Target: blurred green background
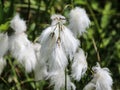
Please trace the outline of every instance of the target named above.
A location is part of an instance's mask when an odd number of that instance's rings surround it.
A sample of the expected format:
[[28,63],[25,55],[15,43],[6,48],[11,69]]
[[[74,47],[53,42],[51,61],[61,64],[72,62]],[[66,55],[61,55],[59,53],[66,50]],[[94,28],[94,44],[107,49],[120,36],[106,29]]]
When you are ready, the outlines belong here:
[[[50,16],[55,13],[58,13],[63,15],[69,18],[69,13],[72,8],[76,6],[81,6],[79,7],[85,8],[91,21],[91,26],[83,36],[79,38],[81,41],[81,46],[85,51],[88,55],[87,61],[90,68],[94,65],[99,61],[102,67],[108,67],[111,71],[114,83],[113,84],[113,90],[120,90],[120,4],[119,0],[0,0],[0,32],[10,32],[9,22],[18,11],[24,20],[26,20],[27,26],[27,30],[28,38],[32,41],[33,41],[39,36],[42,31],[43,30],[50,25],[51,19],[50,21]],[[0,77],[0,90],[52,90],[51,88],[53,87],[49,86],[49,81],[41,81],[35,82],[34,79],[34,72],[27,74],[24,69],[23,67],[16,62],[16,60],[10,56],[5,56],[7,63],[7,65],[4,70],[1,76]],[[77,90],[82,90],[83,87],[89,82],[91,78],[91,74],[90,70],[87,70],[87,72],[80,82],[75,82],[76,86],[77,86]]]

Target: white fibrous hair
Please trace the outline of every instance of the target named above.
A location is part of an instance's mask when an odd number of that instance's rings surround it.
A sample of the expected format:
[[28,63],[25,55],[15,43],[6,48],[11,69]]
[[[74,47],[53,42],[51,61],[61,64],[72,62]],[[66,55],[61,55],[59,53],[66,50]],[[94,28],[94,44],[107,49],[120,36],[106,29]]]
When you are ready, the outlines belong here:
[[59,37],[62,46],[67,56],[69,56],[70,60],[74,57],[73,56],[75,53],[77,49],[80,44],[79,40],[76,39],[73,35],[71,31],[65,26],[64,25],[65,21],[65,17],[60,15],[56,15],[56,14],[52,16],[52,23],[56,23],[56,25],[53,25],[51,26],[54,31],[55,34],[58,39]]
[[15,14],[17,15],[11,20],[10,24],[11,28],[16,32],[14,33],[22,33],[22,32],[26,31],[26,27],[27,29],[25,21],[20,18],[19,14]]
[[83,50],[79,48],[74,57],[72,65],[72,72],[71,76],[76,80],[79,81],[81,78],[85,73],[87,69],[87,64],[86,57]]
[[39,55],[40,59],[38,59],[38,62],[35,69],[35,79],[37,80],[41,80],[45,77],[47,76],[48,72],[47,70],[48,66],[47,64],[49,63],[47,63],[50,58],[50,57],[52,54],[53,49],[56,43],[56,38],[54,34],[52,29],[50,28],[52,27],[49,27],[43,31],[40,37],[40,40],[39,41],[41,45],[40,52],[40,57]]
[[49,60],[48,59],[49,72],[54,72],[60,69],[63,69],[64,70],[68,63],[67,58],[61,46],[61,44],[57,43],[54,49],[51,53],[52,53]]
[[40,61],[36,63],[35,70],[34,69],[35,79],[36,81],[45,79],[48,75],[47,67],[45,63],[41,64]]
[[61,36],[61,42],[66,54],[67,54],[67,57],[68,55],[71,61],[77,49],[80,44],[79,40],[78,40],[74,37],[72,33],[67,27],[63,27],[63,29],[60,34]]
[[7,51],[8,49],[8,36],[6,32],[6,34],[2,33],[0,33],[0,57],[3,57]]
[[71,81],[68,75],[67,74],[65,78],[65,75],[64,70],[58,70],[58,71],[50,73],[49,74],[48,78],[50,78],[50,84],[53,85],[54,85],[54,90],[60,90],[65,89],[65,84],[66,82],[66,86],[67,90],[74,90],[77,88],[75,86]]
[[68,26],[72,32],[73,32],[75,37],[76,37],[83,34],[85,31],[86,33],[86,28],[89,27],[90,23],[90,21],[88,15],[87,15],[85,10],[83,8],[77,7],[73,9],[70,11],[70,21],[69,19],[70,24]]
[[2,58],[4,57],[0,57],[0,76],[1,74],[2,73],[5,66],[6,66],[6,61]]
[[47,68],[45,64],[46,63],[41,63],[41,61],[39,60],[41,60],[40,56],[40,52],[41,46],[39,43],[34,43],[33,45],[35,52],[37,60],[37,62],[34,70],[35,78],[36,81],[41,80],[42,80],[46,77],[47,77],[48,72],[47,74]]
[[113,82],[111,75],[108,68],[101,68],[99,64],[99,63],[96,64],[98,65],[92,68],[92,69],[94,72],[94,76],[92,80],[87,84],[83,90],[112,90],[112,86]]
[[[56,39],[53,32],[52,31],[51,27],[49,27],[43,31],[40,37],[40,41],[41,47],[40,51],[41,53],[40,52],[41,60],[41,64],[43,61],[43,63],[47,61],[48,60],[53,49],[55,45],[56,41]],[[53,33],[53,37],[52,35]]]
[[24,33],[20,33],[22,34],[13,34],[13,35],[9,37],[9,49],[13,57],[15,57],[24,67],[25,65],[25,69],[27,72],[31,72],[35,67],[36,63],[36,59],[35,52],[31,43],[27,38],[27,35]]
[[9,48],[10,50],[12,55],[26,68],[24,69],[28,72],[32,72],[30,71],[34,70],[36,63],[36,57],[34,49],[32,43],[28,40],[27,35],[23,32],[26,31],[26,24],[24,20],[20,19],[20,18],[18,14],[11,20],[11,24],[10,25],[15,32],[9,37]]

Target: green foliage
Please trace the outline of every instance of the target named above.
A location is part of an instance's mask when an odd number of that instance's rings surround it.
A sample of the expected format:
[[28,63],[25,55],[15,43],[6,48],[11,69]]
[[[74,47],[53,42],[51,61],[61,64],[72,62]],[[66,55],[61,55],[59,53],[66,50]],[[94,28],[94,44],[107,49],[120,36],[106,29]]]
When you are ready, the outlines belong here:
[[[82,48],[88,53],[88,57],[87,59],[89,67],[90,69],[98,60],[102,66],[104,66],[108,67],[111,71],[114,82],[113,89],[115,90],[119,90],[120,88],[120,81],[118,81],[120,77],[120,16],[119,1],[117,0],[90,0],[92,1],[86,0],[0,0],[0,32],[6,32],[10,30],[9,25],[9,23],[11,19],[16,12],[19,12],[22,17],[26,20],[28,28],[27,27],[27,32],[28,36],[31,41],[34,41],[47,26],[49,26],[50,22],[50,16],[55,13],[59,13],[64,15],[69,18],[68,14],[71,8],[78,6],[85,8],[91,20],[91,25],[87,33],[83,35],[80,39],[82,43]],[[2,74],[0,77],[0,90],[23,90],[52,90],[51,87],[48,82],[44,81],[34,81],[34,77],[33,72],[29,74],[25,73],[23,68],[10,56],[6,56],[7,65]],[[91,73],[89,68],[86,74],[83,79],[79,82],[74,82],[77,86],[77,90],[81,90],[88,82],[91,78]]]

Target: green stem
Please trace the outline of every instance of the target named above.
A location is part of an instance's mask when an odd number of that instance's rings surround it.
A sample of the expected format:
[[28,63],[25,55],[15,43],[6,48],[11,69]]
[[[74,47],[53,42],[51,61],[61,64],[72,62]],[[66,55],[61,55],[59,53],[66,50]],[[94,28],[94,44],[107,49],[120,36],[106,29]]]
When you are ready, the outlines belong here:
[[100,62],[101,61],[99,52],[97,48],[96,42],[95,42],[94,38],[92,38],[92,42],[97,55],[98,62]]
[[[14,65],[13,65],[11,60],[9,56],[8,58],[7,58],[10,65],[12,69],[13,74],[15,78],[14,80],[17,86],[17,90],[22,90],[20,84],[18,80],[18,77],[16,73]],[[10,90],[15,90],[13,89],[12,89]],[[20,85],[17,85],[18,84]]]
[[95,25],[98,30],[100,30],[100,26],[99,25],[96,17],[91,7],[87,1],[86,0],[86,4],[91,14],[96,25]]
[[[13,87],[9,90],[15,90],[15,87],[17,87],[23,84],[27,83],[34,82],[34,79],[31,79],[23,81],[22,82],[17,84]],[[19,90],[21,89],[16,89]]]

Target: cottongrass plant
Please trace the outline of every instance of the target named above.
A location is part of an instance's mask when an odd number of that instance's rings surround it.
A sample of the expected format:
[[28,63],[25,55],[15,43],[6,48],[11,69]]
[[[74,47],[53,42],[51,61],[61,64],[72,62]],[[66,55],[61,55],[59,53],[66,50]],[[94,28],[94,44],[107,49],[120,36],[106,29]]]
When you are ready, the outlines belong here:
[[[68,57],[69,57],[71,61],[73,57],[79,45],[80,45],[79,40],[76,39],[73,35],[71,31],[64,25],[66,21],[64,16],[56,14],[54,16],[53,14],[51,18],[52,20],[51,26],[44,30],[41,35],[39,40],[41,45],[40,54],[40,58],[39,62],[40,66],[43,65],[44,65],[45,68],[42,68],[45,74],[46,71],[49,74],[46,76],[48,80],[49,78],[52,86],[54,83],[54,89],[56,90],[61,90],[61,88],[64,88],[65,84],[65,68],[67,67],[68,63]],[[68,78],[67,83],[68,84],[67,86],[68,90],[71,90],[71,87],[74,86],[72,82]],[[42,73],[38,73],[41,75],[39,75],[40,77],[43,73],[42,71]],[[38,70],[38,67],[35,68]],[[41,71],[41,67],[40,70],[39,72]],[[68,75],[67,77],[69,78]],[[59,84],[58,82],[59,80]],[[58,86],[58,89],[57,88]]]
[[[50,26],[43,31],[40,37],[40,39],[39,41],[41,45],[40,52],[39,61],[37,66],[35,70],[35,78],[39,80],[41,80],[46,77],[47,79],[51,79],[50,80],[51,85],[54,85],[54,90],[58,90],[65,89],[65,85],[67,89],[68,90],[75,90],[76,87],[75,86],[72,82],[71,79],[71,77],[76,80],[79,81],[81,78],[85,73],[87,69],[87,66],[86,57],[83,50],[79,48],[80,44],[80,42],[75,36],[74,38],[74,34],[70,31],[73,31],[71,30],[65,26],[66,20],[64,16],[57,14],[55,14],[51,16],[52,23],[51,21],[51,26]],[[70,77],[67,72],[68,68],[67,70],[68,63],[69,61],[72,62],[72,69]],[[39,75],[40,77],[40,78],[38,77]],[[41,78],[42,77],[44,78]]]
[[[38,63],[35,69],[35,76],[36,80],[50,79],[50,85],[52,85],[54,86],[54,90],[63,90],[61,89],[70,90],[75,90],[76,88],[72,80],[80,81],[81,79],[84,75],[87,69],[87,60],[86,62],[87,57],[85,54],[85,53],[80,46],[80,42],[77,38],[77,36],[79,36],[86,32],[86,28],[89,27],[90,21],[87,15],[85,10],[81,8],[77,7],[73,9],[72,9],[70,13],[70,22],[67,29],[66,25],[65,27],[66,19],[64,16],[57,14],[52,15],[51,18],[52,21],[50,26],[47,28],[41,33],[39,41],[41,45],[40,52],[40,53],[38,56]],[[110,74],[106,68],[103,69],[99,66],[97,66],[93,68],[94,73],[96,70],[96,72],[93,79],[84,89],[85,90],[111,90],[112,83],[112,79],[110,76]],[[71,66],[71,72],[67,67],[67,66]],[[71,65],[69,65],[69,63],[70,61]],[[70,73],[67,72],[69,71]],[[108,80],[109,82],[106,81]]]
[[[6,64],[6,62],[3,57],[9,49],[10,52],[12,56],[16,59],[24,66],[26,71],[30,73],[33,69],[34,70],[35,78],[36,82],[38,80],[50,79],[50,85],[54,86],[54,90],[76,90],[76,86],[74,85],[73,80],[80,81],[81,79],[84,75],[86,71],[88,66],[86,61],[87,57],[85,54],[84,50],[80,47],[80,40],[77,39],[77,37],[82,35],[85,31],[86,33],[86,28],[89,27],[90,21],[87,15],[85,10],[82,8],[76,7],[70,11],[70,17],[69,22],[70,20],[68,27],[65,26],[66,22],[66,18],[63,16],[59,14],[55,14],[51,16],[51,21],[52,19],[51,25],[44,30],[41,34],[39,38],[39,43],[32,43],[32,42],[28,40],[27,36],[25,33],[26,29],[27,29],[25,21],[20,18],[19,14],[18,14],[12,19],[10,23],[10,27],[14,30],[14,33],[8,38],[7,34],[1,33],[0,34],[0,74],[2,73],[3,69]],[[96,64],[98,65],[92,68],[92,69],[94,73],[93,79],[85,86],[83,90],[111,90],[112,84],[113,82],[109,72],[109,68],[101,68],[99,64]]]
[[27,39],[27,35],[25,33],[26,29],[26,25],[25,21],[20,18],[18,13],[11,21],[10,24],[11,28],[15,31],[14,32],[9,38],[9,49],[13,57],[19,61],[17,62],[19,62],[24,66],[26,71],[28,72],[32,72],[30,71],[34,70],[36,63],[36,57],[34,49],[32,43]]
[[111,89],[113,81],[109,70],[108,68],[101,68],[98,62],[97,65],[92,68],[92,69],[94,73],[93,79],[85,86],[83,90],[112,90],[112,87]]

